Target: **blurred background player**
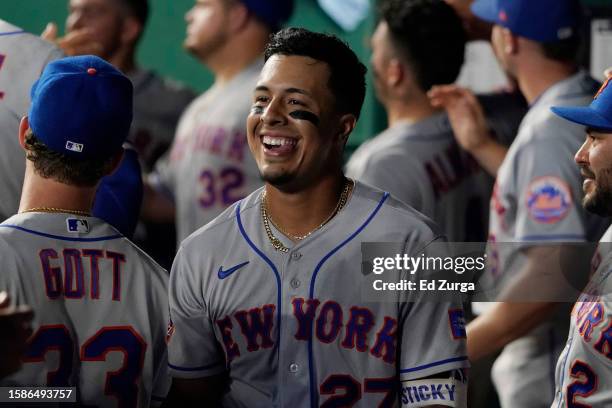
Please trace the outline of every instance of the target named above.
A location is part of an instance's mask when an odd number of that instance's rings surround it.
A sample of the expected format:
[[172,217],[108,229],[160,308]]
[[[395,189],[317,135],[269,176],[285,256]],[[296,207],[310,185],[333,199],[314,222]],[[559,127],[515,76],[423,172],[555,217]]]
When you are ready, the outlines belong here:
[[54,41],[69,55],[94,54],[104,59],[122,71],[134,84],[134,118],[129,139],[136,149],[141,159],[144,171],[149,173],[156,161],[171,145],[180,115],[195,96],[193,92],[138,65],[135,57],[138,43],[144,33],[149,13],[148,0],[70,0],[68,4],[69,12],[66,22],[66,36],[58,39],[55,25],[50,23],[42,37]]
[[19,213],[0,224],[0,251],[3,261],[0,288],[7,291],[16,305],[29,304],[35,312],[33,323],[34,334],[30,337],[21,370],[3,380],[2,385],[78,386],[79,404],[102,406],[147,406],[158,403],[167,393],[167,359],[165,342],[167,311],[167,273],[135,246],[103,221],[89,215],[99,180],[118,166],[123,153],[122,146],[129,132],[132,115],[132,83],[110,64],[93,55],[61,59],[50,63],[32,89],[32,102],[28,116],[22,119],[18,132],[20,144],[26,152],[26,172]]
[[[456,137],[461,146],[473,155],[485,169],[497,177],[491,204],[489,235],[489,262],[486,276],[505,291],[503,300],[520,299],[523,294],[512,290],[525,280],[540,279],[545,281],[546,261],[553,263],[564,242],[597,241],[607,225],[606,220],[588,215],[576,201],[582,192],[580,173],[571,159],[582,142],[584,129],[579,126],[568,126],[550,112],[551,105],[573,105],[587,103],[598,86],[586,73],[578,70],[575,60],[579,44],[578,27],[580,11],[577,1],[542,0],[536,2],[525,0],[477,0],[472,6],[473,12],[481,18],[495,24],[492,33],[493,47],[502,66],[516,82],[531,107],[510,150],[494,141],[489,134],[481,107],[471,92],[454,86],[436,87],[430,94],[434,106],[446,107]],[[492,305],[468,326],[468,354],[473,361],[506,346],[493,367],[493,378],[503,407],[548,407],[553,398],[552,367],[563,346],[567,327],[566,315],[551,300],[534,303],[501,302]]]
[[460,242],[471,240],[482,241],[486,236],[486,224],[477,222],[486,220],[487,184],[491,183],[473,158],[459,148],[444,110],[431,105],[427,92],[433,85],[450,84],[456,80],[464,61],[466,36],[460,19],[449,5],[439,0],[420,0],[414,1],[386,0],[379,3],[381,19],[371,40],[373,54],[371,62],[377,96],[386,109],[389,128],[381,134],[363,144],[353,155],[347,165],[347,175],[387,191],[437,222],[451,241]]
[[188,24],[185,47],[214,73],[214,85],[194,101],[182,115],[171,151],[158,165],[151,179],[151,188],[145,190],[143,213],[145,218],[161,221],[176,220],[178,243],[219,214],[228,206],[262,185],[256,165],[248,149],[245,130],[245,123],[251,104],[251,94],[263,63],[262,54],[269,35],[291,16],[294,2],[285,0],[198,0],[185,17]]
[[[612,278],[610,272],[612,265],[612,253],[610,247],[612,240],[612,226],[603,235],[593,261],[595,272],[583,294],[575,305],[571,315],[571,325],[568,342],[557,363],[555,399],[551,407],[579,406],[603,407],[612,406]],[[586,140],[574,157],[578,165],[585,180],[583,186],[584,194],[583,205],[589,211],[602,216],[612,216],[612,85],[612,78],[608,78],[589,107],[553,107],[553,111],[558,115],[572,122],[587,126]]]
[[16,213],[19,203],[25,168],[22,150],[16,137],[19,127],[20,118],[27,113],[30,102],[30,89],[32,85],[40,75],[47,63],[62,56],[61,50],[36,36],[29,33],[5,21],[0,20],[0,139],[2,147],[0,151],[0,214],[1,221]]

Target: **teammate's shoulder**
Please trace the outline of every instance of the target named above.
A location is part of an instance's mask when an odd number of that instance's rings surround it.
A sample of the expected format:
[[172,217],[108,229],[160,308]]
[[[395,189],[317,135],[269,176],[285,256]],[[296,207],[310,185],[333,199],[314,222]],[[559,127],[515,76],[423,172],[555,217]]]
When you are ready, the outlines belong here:
[[438,226],[432,220],[409,205],[397,199],[389,193],[368,185],[355,181],[355,186],[354,195],[360,200],[367,201],[378,206],[378,214],[377,218],[384,221],[391,230],[395,229],[403,231],[410,227],[429,232],[434,236],[438,236],[442,235]]
[[264,187],[261,187],[243,199],[234,203],[225,209],[222,213],[205,225],[198,229],[190,235],[182,242],[181,247],[189,247],[194,245],[199,246],[204,242],[211,244],[219,243],[219,234],[228,234],[233,232],[237,234],[239,230],[236,221],[237,214],[240,213],[241,216],[252,211],[260,211],[255,207],[259,202],[259,197]]

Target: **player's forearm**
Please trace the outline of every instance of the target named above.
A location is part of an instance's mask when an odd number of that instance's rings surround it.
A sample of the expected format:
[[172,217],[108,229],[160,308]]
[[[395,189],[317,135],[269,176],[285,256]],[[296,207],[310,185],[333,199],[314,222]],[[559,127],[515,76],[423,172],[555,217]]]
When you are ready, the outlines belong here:
[[479,146],[469,150],[470,153],[488,173],[495,177],[508,151],[507,147],[490,138]]
[[499,302],[485,313],[479,316],[467,326],[467,346],[469,359],[473,362],[477,361],[500,350],[511,342],[520,338],[528,333],[548,318],[557,305],[556,303],[543,302],[521,303]]

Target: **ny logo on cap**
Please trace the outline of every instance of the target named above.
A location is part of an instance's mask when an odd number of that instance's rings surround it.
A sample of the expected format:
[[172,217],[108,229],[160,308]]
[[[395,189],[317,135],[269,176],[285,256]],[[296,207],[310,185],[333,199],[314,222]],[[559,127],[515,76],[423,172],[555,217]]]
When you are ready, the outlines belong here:
[[89,231],[89,226],[87,220],[75,218],[68,218],[67,220],[66,218],[67,228],[68,232],[81,233],[88,233]]
[[68,150],[75,152],[81,153],[83,151],[84,145],[82,144],[76,143],[71,141],[67,141],[66,144],[65,148]]

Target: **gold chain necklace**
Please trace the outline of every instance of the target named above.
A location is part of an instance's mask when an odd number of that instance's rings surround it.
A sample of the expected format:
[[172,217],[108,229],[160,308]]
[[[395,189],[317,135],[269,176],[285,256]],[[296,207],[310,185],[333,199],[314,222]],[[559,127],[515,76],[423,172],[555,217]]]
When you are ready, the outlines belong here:
[[261,206],[261,211],[262,219],[267,236],[275,250],[286,253],[290,250],[272,233],[270,226],[270,222],[281,232],[285,235],[295,240],[300,241],[308,237],[328,223],[345,205],[346,203],[353,184],[350,179],[345,179],[343,189],[337,204],[336,206],[329,216],[318,226],[309,232],[301,236],[297,236],[288,233],[276,224],[268,214],[266,207],[266,190],[262,191]]
[[49,207],[36,207],[21,211],[20,213],[38,212],[55,213],[65,213],[80,216],[84,216],[88,217],[92,215],[89,212],[77,210],[72,210],[59,208]]

